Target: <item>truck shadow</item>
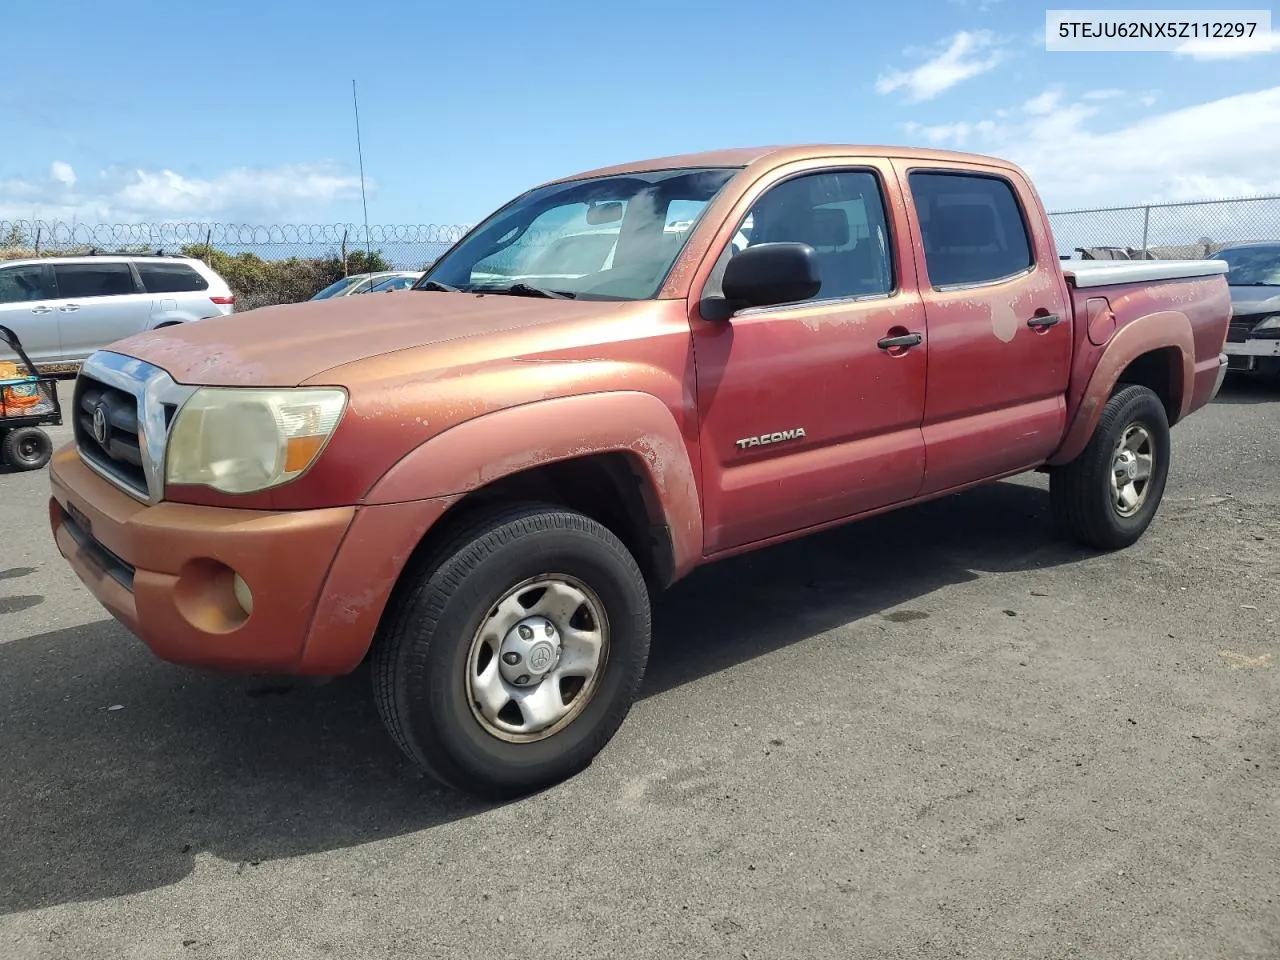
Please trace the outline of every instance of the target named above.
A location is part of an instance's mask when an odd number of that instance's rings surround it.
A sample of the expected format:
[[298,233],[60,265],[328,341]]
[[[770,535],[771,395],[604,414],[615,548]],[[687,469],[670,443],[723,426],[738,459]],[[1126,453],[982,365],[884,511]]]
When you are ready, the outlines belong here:
[[[365,670],[315,688],[201,674],[159,662],[109,620],[0,644],[0,674],[6,690],[0,703],[0,813],[0,914],[141,892],[177,882],[196,869],[196,856],[211,854],[246,871],[263,861],[325,851],[408,834],[484,812],[486,805],[434,787],[403,760],[382,729],[368,694]],[[1033,571],[1079,560],[1087,555],[1053,538],[1044,490],[1021,483],[1002,483],[709,566],[675,587],[656,604],[654,649],[644,697],[660,696],[667,690],[833,628],[876,615],[987,571]],[[899,609],[904,619],[923,615]]]
[[1232,405],[1274,403],[1280,402],[1280,378],[1271,378],[1254,374],[1229,373],[1213,403]]

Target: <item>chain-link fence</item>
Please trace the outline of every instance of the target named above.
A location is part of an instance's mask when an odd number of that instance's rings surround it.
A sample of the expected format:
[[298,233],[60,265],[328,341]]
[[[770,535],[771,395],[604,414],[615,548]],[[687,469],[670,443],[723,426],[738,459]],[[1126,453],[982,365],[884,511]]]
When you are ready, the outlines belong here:
[[366,233],[363,226],[343,224],[258,226],[220,223],[137,223],[110,225],[40,221],[0,221],[0,261],[19,258],[129,252],[193,256],[206,262],[227,281],[237,295],[237,310],[304,300],[342,277],[384,270],[423,271],[467,231],[467,226],[415,225],[371,226]]
[[[137,223],[117,225],[0,220],[0,260],[26,257],[115,252],[161,252],[199,257],[226,279],[237,295],[237,309],[304,300],[342,277],[377,270],[424,270],[468,230],[466,226],[414,225],[371,226],[368,230],[354,224],[255,226],[220,223]],[[1251,198],[1061,211],[1049,213],[1060,255],[1106,259],[1197,258],[1211,256],[1227,245],[1250,240],[1280,239],[1280,195]]]
[[1081,256],[1081,251],[1097,259],[1193,259],[1210,257],[1225,247],[1254,240],[1280,239],[1280,196],[1259,197],[1050,212],[1050,219],[1060,255]]

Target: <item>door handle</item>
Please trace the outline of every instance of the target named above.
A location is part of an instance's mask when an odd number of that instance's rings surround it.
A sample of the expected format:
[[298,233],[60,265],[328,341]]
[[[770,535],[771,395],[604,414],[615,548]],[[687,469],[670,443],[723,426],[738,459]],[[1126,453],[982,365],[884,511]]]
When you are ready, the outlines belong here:
[[1047,329],[1059,323],[1062,319],[1059,314],[1048,314],[1046,315],[1036,315],[1027,320],[1027,326],[1034,329]]
[[45,306],[39,306],[31,308],[30,313],[40,315],[47,314],[52,312],[52,308]]
[[908,333],[908,334],[883,338],[878,341],[877,346],[881,349],[887,350],[898,347],[906,348],[920,344],[923,338],[921,333]]
[[76,312],[80,307],[76,304],[68,304],[60,307],[59,306],[59,310],[63,312]]

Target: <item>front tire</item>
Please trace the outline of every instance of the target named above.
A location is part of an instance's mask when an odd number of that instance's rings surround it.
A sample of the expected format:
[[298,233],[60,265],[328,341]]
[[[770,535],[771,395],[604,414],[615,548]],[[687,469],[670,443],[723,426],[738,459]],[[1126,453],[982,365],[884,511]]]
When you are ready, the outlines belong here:
[[490,799],[501,800],[528,794],[571,777],[589,765],[621,726],[639,690],[647,663],[651,629],[649,596],[640,568],[622,543],[607,529],[579,512],[533,503],[492,513],[480,518],[409,572],[388,609],[372,658],[375,698],[384,723],[405,754],[441,783]]
[[1089,443],[1076,459],[1050,472],[1050,494],[1053,513],[1060,532],[1086,545],[1105,550],[1123,549],[1135,543],[1151,524],[1164,493],[1170,461],[1170,430],[1164,405],[1153,391],[1141,385],[1127,385],[1116,391],[1109,399]]

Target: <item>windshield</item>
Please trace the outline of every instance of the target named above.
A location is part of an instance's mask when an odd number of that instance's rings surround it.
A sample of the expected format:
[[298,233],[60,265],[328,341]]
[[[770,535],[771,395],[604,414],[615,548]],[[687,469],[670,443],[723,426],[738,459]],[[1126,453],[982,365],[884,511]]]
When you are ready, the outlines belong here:
[[357,277],[344,277],[326,287],[314,295],[311,299],[316,300],[329,298],[336,295],[358,279]]
[[399,276],[386,279],[377,283],[372,287],[370,292],[380,292],[403,289],[409,287],[415,282],[417,278],[412,276]]
[[1235,286],[1259,285],[1264,286],[1280,286],[1280,244],[1262,246],[1223,249],[1214,258],[1226,261],[1229,265],[1228,284]]
[[694,169],[688,168],[585,179],[547,186],[530,192],[498,211],[449,251],[417,282],[418,289],[429,289],[432,281],[462,290],[500,291],[536,287],[583,299],[639,300],[652,298],[660,288],[702,210],[738,171],[726,168]]

